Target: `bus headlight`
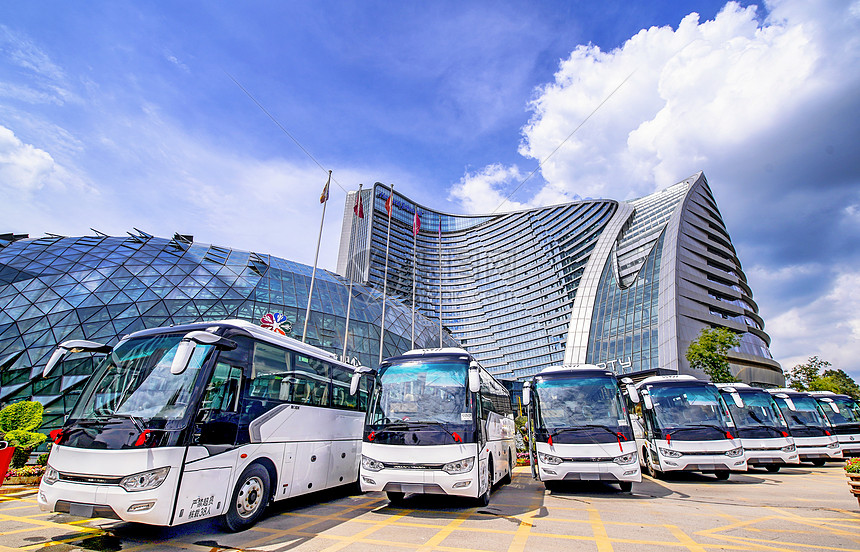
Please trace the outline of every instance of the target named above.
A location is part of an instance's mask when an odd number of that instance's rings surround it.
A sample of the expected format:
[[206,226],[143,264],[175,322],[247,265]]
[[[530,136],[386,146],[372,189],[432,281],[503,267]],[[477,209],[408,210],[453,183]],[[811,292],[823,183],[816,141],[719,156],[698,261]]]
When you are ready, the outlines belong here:
[[681,457],[683,454],[680,452],[674,450],[661,447],[658,447],[661,454],[667,457],[676,458]]
[[557,465],[561,463],[562,459],[558,457],[551,455],[539,452],[538,454],[539,460],[547,464],[552,465]]
[[472,470],[475,461],[474,457],[468,457],[461,460],[447,463],[442,467],[442,470],[449,474],[459,474],[466,473]]
[[378,472],[384,468],[384,464],[381,462],[373,459],[366,456],[362,455],[361,463],[361,467],[369,471]]
[[154,489],[160,486],[164,481],[169,473],[170,467],[168,466],[131,475],[124,478],[120,481],[119,485],[127,491],[132,492],[148,490]]
[[53,468],[49,465],[46,465],[45,471],[42,478],[42,482],[46,483],[47,485],[51,485],[55,483],[59,480],[59,473]]
[[789,444],[789,445],[782,447],[780,450],[787,453],[789,452],[793,452],[797,449],[796,448],[794,444]]
[[738,457],[743,455],[744,451],[742,447],[738,447],[738,448],[733,449],[726,452],[725,455],[729,457]]
[[620,465],[630,464],[637,461],[637,456],[636,452],[632,452],[627,454],[621,455],[613,458],[613,462]]
[[839,448],[840,446],[839,442],[837,441],[835,442],[829,443],[827,446],[827,448]]

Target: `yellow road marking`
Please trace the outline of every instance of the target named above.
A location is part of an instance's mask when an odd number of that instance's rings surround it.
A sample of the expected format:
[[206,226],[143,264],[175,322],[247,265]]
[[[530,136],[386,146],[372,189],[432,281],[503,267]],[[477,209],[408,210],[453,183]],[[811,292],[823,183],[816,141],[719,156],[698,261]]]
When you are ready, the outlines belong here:
[[422,551],[427,551],[431,550],[437,546],[465,521],[472,515],[472,512],[463,512],[458,518],[451,521],[443,528],[432,537],[422,546],[417,550]]
[[608,536],[606,529],[597,510],[593,508],[588,508],[589,523],[591,524],[594,534],[594,538],[597,546],[598,552],[613,552],[613,548]]
[[702,544],[698,543],[691,537],[675,525],[666,525],[666,526],[679,542],[688,549],[693,552],[705,552],[705,548]]

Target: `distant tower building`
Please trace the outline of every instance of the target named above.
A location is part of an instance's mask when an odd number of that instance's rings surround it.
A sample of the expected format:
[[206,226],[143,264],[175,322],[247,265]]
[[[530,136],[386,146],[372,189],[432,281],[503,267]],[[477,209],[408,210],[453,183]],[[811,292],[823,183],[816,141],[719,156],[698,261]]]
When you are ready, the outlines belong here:
[[[740,335],[741,345],[729,353],[732,372],[745,382],[765,386],[781,386],[785,381],[780,367],[768,350],[770,340],[705,176],[700,173],[659,192],[633,201],[591,200],[485,216],[454,215],[431,210],[395,192],[387,289],[410,307],[412,294],[413,215],[417,209],[422,224],[417,239],[416,307],[426,318],[438,320],[440,313],[439,283],[442,278],[441,316],[445,328],[493,374],[508,379],[526,378],[549,366],[565,363],[598,363],[632,376],[685,373],[705,377],[691,369],[684,356],[688,346],[704,327],[726,327]],[[384,204],[391,190],[380,182],[361,193],[366,212],[350,236],[356,191],[347,196],[337,270],[346,276],[352,238],[352,275],[357,281],[382,290],[388,216]],[[439,259],[441,225],[441,271]]]

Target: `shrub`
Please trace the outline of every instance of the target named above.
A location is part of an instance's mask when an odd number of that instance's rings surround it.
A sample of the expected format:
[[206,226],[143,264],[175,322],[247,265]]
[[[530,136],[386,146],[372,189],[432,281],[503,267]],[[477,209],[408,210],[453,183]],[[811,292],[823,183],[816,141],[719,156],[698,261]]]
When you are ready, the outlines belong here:
[[47,453],[43,453],[38,456],[37,461],[37,465],[42,466],[46,466],[47,464],[49,454]]
[[12,462],[12,467],[19,467],[26,463],[29,456],[29,451],[36,447],[46,439],[46,435],[36,431],[42,423],[43,405],[36,401],[20,401],[7,406],[0,411],[0,433],[7,442],[16,449]]

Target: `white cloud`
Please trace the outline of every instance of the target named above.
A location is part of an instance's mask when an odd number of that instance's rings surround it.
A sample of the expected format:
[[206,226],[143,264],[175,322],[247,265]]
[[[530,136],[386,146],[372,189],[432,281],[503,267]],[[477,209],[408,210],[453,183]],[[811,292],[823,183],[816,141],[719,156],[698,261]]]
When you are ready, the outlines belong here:
[[61,68],[55,64],[47,54],[25,36],[15,32],[4,25],[0,25],[0,54],[8,62],[17,66],[32,77],[31,85],[19,86],[7,84],[0,85],[0,95],[29,103],[51,103],[61,105],[68,101],[77,101],[77,97],[71,90],[65,74]]
[[[553,81],[539,89],[531,105],[533,116],[524,129],[520,153],[540,163],[545,186],[521,202],[530,205],[549,204],[554,199],[577,195],[623,199],[646,195],[704,170],[743,261],[756,267],[748,273],[776,353],[788,367],[814,353],[859,374],[858,302],[851,275],[859,273],[857,207],[860,203],[856,141],[860,126],[860,2],[777,0],[767,3],[767,15],[731,2],[712,20],[702,22],[697,14],[691,13],[676,26],[643,29],[616,49],[606,52],[593,45],[580,45],[560,64]],[[496,182],[491,199],[507,194],[517,184]],[[452,193],[470,213],[477,210],[474,202],[466,203],[464,194]],[[452,190],[460,190],[474,178],[468,174]],[[505,173],[505,167],[492,166],[492,173]],[[565,143],[567,136],[582,123],[582,127]]]
[[790,309],[769,320],[767,329],[771,335],[779,335],[779,341],[775,343],[772,351],[786,371],[814,356],[831,362],[834,368],[846,370],[855,380],[860,381],[860,367],[856,364],[860,355],[860,273],[841,273],[836,279],[833,287],[821,297],[805,305]]
[[63,185],[56,175],[63,171],[55,164],[54,160],[48,153],[29,144],[25,144],[8,128],[0,126],[0,191],[5,189],[5,193],[31,193],[40,189],[48,184]]
[[454,185],[450,191],[449,199],[457,201],[461,204],[466,213],[487,213],[492,212],[498,208],[499,212],[507,212],[525,208],[527,205],[506,199],[505,190],[512,190],[520,184],[525,177],[516,167],[505,167],[499,164],[493,164],[473,173],[468,173],[462,177],[458,184]]

